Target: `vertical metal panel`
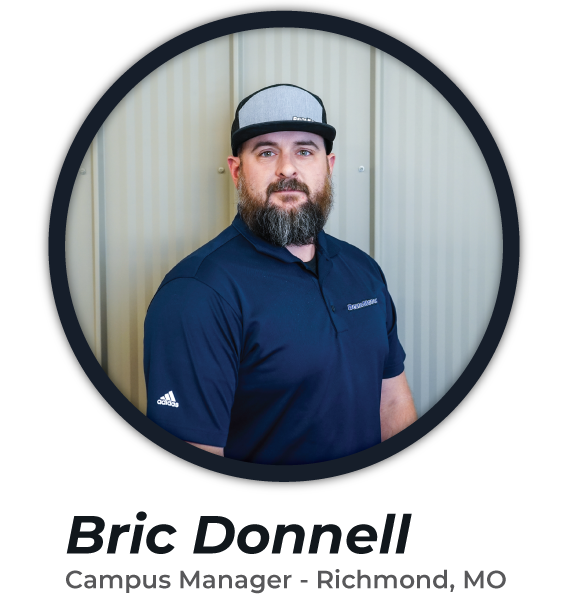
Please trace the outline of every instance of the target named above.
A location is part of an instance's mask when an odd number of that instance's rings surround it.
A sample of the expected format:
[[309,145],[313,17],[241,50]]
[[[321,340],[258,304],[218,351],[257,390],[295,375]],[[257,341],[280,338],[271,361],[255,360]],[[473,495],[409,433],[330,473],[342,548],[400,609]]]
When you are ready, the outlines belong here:
[[163,277],[177,262],[222,231],[228,223],[229,173],[220,174],[217,168],[226,166],[230,127],[228,103],[230,93],[229,38],[217,40],[184,53],[159,68],[129,93],[106,121],[103,132],[105,147],[105,205],[107,245],[108,343],[108,374],[121,391],[143,411],[146,400],[142,363],[143,324],[148,305]]
[[92,165],[93,147],[90,147],[82,163],[80,173],[77,178],[72,193],[66,227],[66,266],[70,288],[81,288],[81,291],[72,291],[72,300],[79,323],[89,344],[93,349],[96,345],[97,330],[96,325],[96,302],[94,262],[93,189],[94,174]]
[[[242,73],[241,66],[242,58],[243,54],[242,49],[242,38],[240,34],[234,34],[229,36],[230,72],[230,84],[229,107],[228,111],[229,115],[229,125],[231,126],[234,119],[235,111],[241,100],[241,93],[242,89],[241,82]],[[228,181],[228,221],[230,224],[236,215],[237,207],[237,194],[233,181]],[[230,156],[231,152],[229,142],[228,152]]]
[[438,92],[416,73],[392,57],[376,50],[376,73],[382,81],[376,90],[381,98],[376,135],[380,140],[378,149],[380,158],[376,164],[376,238],[375,254],[386,275],[398,312],[400,337],[407,353],[406,369],[419,413],[423,414],[447,391],[468,364],[486,329],[497,295],[502,255],[502,240],[498,203],[491,178],[480,150],[462,120]]

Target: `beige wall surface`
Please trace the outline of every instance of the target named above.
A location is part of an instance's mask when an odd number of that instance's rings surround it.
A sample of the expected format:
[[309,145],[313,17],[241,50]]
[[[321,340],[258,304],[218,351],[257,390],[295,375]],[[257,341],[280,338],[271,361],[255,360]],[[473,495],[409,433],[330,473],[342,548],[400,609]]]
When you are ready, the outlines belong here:
[[148,305],[162,278],[174,264],[225,229],[236,212],[235,192],[225,163],[230,151],[230,128],[237,103],[244,97],[265,86],[282,82],[302,86],[323,98],[329,122],[336,127],[335,208],[325,230],[363,249],[380,263],[397,307],[400,338],[407,353],[406,370],[420,415],[428,411],[452,385],[470,361],[488,325],[498,290],[502,257],[502,238],[498,200],[485,162],[468,129],[443,97],[416,73],[391,56],[346,37],[301,29],[274,29],[247,32],[217,39],[178,55],[147,77],[125,97],[105,122],[85,159],[71,199],[66,239],[66,254],[71,294],[80,324],[93,351],[113,382],[134,405],[144,412],[146,401],[142,362],[143,322]]

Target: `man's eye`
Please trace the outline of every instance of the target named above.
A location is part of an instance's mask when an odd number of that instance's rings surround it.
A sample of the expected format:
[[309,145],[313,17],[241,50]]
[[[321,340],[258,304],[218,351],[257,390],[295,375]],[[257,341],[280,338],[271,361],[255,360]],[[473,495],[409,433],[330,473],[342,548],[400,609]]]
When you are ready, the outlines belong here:
[[260,153],[261,157],[269,157],[274,154],[272,153],[274,152],[269,151],[264,151]]
[[311,152],[308,150],[302,150],[298,153],[301,155],[306,157],[311,155]]

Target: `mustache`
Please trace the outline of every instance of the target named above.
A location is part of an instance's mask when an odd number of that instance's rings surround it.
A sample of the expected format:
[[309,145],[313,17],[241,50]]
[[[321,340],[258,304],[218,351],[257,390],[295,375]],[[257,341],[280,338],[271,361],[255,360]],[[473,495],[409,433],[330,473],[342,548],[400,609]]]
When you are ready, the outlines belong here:
[[293,190],[300,191],[304,193],[308,196],[310,195],[310,191],[307,185],[303,182],[299,181],[295,178],[288,179],[283,179],[273,183],[269,184],[267,188],[267,198],[273,193],[278,191],[289,190]]

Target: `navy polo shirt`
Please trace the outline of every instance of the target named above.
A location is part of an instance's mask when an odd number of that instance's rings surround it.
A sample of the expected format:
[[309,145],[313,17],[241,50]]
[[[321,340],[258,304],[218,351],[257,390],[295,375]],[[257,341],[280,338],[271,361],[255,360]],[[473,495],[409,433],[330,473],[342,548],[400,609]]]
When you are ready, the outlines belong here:
[[317,241],[318,277],[285,248],[276,247],[252,234],[238,215],[228,229],[175,266],[165,277],[150,306],[145,320],[144,363],[148,397],[147,417],[182,440],[224,448],[226,457],[263,464],[303,464],[330,460],[358,452],[381,442],[379,409],[382,380],[403,373],[405,355],[397,336],[395,309],[378,263],[360,250],[321,231]]

